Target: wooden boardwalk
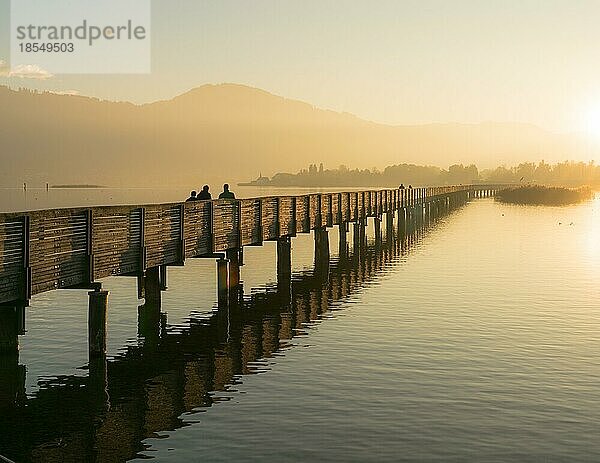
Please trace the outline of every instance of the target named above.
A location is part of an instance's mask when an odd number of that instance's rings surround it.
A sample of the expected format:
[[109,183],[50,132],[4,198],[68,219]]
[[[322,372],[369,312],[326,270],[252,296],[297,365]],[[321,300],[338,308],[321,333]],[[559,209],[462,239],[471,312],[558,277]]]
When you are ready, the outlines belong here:
[[327,267],[329,255],[327,228],[338,224],[344,244],[349,222],[355,224],[355,246],[363,234],[368,218],[374,218],[378,236],[382,215],[386,215],[386,227],[405,234],[413,221],[419,221],[431,214],[435,215],[474,198],[493,195],[503,185],[461,185],[453,186],[281,196],[234,200],[219,200],[136,206],[115,206],[48,210],[20,213],[0,214],[0,345],[0,351],[10,351],[18,348],[15,334],[24,332],[26,307],[33,295],[58,289],[74,288],[95,290],[90,296],[90,326],[90,337],[99,338],[99,344],[90,346],[91,351],[103,349],[102,340],[106,314],[95,317],[98,310],[106,312],[107,291],[101,291],[100,280],[109,276],[134,276],[138,278],[140,297],[160,300],[160,291],[166,288],[166,267],[183,265],[187,258],[218,258],[217,266],[219,299],[226,302],[239,281],[239,266],[243,264],[243,247],[260,245],[265,241],[278,241],[278,275],[285,278],[291,275],[290,240],[299,233],[315,233],[315,268]]

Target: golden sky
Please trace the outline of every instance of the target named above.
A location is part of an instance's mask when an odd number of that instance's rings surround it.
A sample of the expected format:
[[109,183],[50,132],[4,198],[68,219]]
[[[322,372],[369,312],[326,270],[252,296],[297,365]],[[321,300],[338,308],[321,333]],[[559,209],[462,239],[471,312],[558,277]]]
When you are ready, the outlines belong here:
[[[556,131],[600,130],[600,1],[570,0],[500,0],[408,1],[308,0],[296,1],[264,0],[244,1],[154,0],[152,4],[152,73],[148,75],[56,75],[40,79],[0,76],[0,84],[78,93],[114,100],[126,100],[138,103],[170,98],[205,83],[233,82],[258,87],[283,96],[303,100],[320,107],[349,112],[373,121],[397,124],[498,121],[525,122]],[[0,60],[8,63],[9,0],[0,0]]]

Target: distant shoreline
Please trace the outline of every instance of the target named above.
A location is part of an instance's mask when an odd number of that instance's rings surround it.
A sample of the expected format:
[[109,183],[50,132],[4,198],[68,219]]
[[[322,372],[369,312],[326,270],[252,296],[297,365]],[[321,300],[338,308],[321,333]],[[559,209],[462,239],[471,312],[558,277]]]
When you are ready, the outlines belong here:
[[50,188],[53,189],[97,189],[106,188],[108,187],[102,185],[86,184],[76,185],[78,184],[65,184],[63,185],[59,184],[57,185],[51,185]]

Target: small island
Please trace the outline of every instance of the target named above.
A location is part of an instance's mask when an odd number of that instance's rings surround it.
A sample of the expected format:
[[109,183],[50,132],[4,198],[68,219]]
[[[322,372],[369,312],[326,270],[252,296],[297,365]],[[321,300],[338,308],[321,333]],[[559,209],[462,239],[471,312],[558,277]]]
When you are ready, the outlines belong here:
[[526,205],[544,205],[559,206],[573,204],[587,200],[592,198],[593,194],[591,187],[570,188],[558,187],[552,187],[537,185],[527,185],[518,187],[502,190],[497,193],[495,197],[498,201],[506,203]]

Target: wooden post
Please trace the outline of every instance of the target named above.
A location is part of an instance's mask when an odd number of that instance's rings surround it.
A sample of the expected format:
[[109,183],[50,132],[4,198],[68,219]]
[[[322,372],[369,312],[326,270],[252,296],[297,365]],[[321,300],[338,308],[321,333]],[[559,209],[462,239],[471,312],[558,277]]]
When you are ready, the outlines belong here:
[[144,278],[145,280],[144,287],[145,285],[145,305],[153,307],[160,311],[161,303],[161,296],[160,267],[151,267],[146,270]]
[[106,323],[109,291],[100,290],[89,292],[88,331],[89,357],[95,357],[100,356],[106,353]]
[[137,278],[137,287],[138,299],[144,299],[145,297],[145,277],[142,275],[138,275]]
[[24,335],[26,331],[26,305],[27,305],[25,301],[17,301],[15,308],[17,320],[17,331],[18,335]]
[[161,316],[160,307],[156,307],[146,301],[146,303],[138,307],[138,336],[143,337],[145,347],[153,346],[157,345],[160,337],[160,328]]
[[348,251],[347,234],[348,230],[348,226],[347,222],[340,222],[338,227],[339,235],[339,257],[341,258],[347,256]]
[[236,249],[227,251],[227,257],[229,262],[228,269],[228,282],[229,298],[230,302],[239,301],[238,297],[240,293],[240,266],[239,251]]
[[227,259],[222,258],[217,260],[217,290],[218,302],[219,306],[226,306],[228,303],[228,263]]
[[390,243],[393,239],[394,230],[393,229],[394,215],[392,210],[388,210],[386,213],[386,241]]
[[282,237],[277,240],[277,281],[288,281],[291,277],[291,241],[290,237]]
[[8,305],[0,305],[0,354],[6,354],[17,353],[19,349],[18,338],[19,329],[18,325],[17,304],[16,303]]
[[145,344],[152,345],[156,344],[158,340],[160,331],[160,317],[162,302],[161,289],[163,286],[161,279],[161,267],[154,267],[146,269],[144,276],[138,278],[138,297],[140,294],[140,289],[142,290],[141,294],[145,300],[143,305],[138,308],[138,334],[145,339]]
[[377,244],[381,243],[382,239],[381,230],[381,217],[375,217],[374,219],[375,241]]
[[162,264],[159,268],[159,286],[161,291],[165,291],[168,289],[167,272],[167,266]]
[[315,268],[319,271],[329,268],[329,246],[328,231],[323,227],[320,228],[316,228],[314,232],[315,238]]
[[367,220],[366,218],[362,218],[360,224],[361,224],[360,229],[360,241],[362,247],[363,245],[366,249],[367,239],[366,234]]
[[406,208],[404,207],[399,207],[398,210],[398,222],[399,236],[402,238],[406,236]]
[[353,252],[356,256],[360,251],[361,241],[361,230],[362,228],[360,220],[359,220],[353,224]]

